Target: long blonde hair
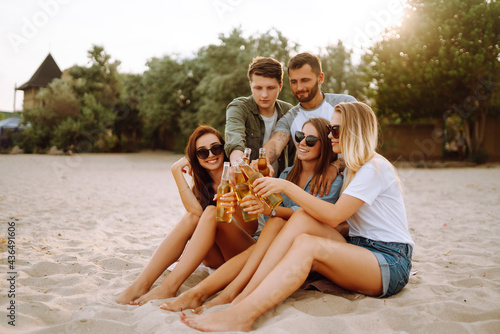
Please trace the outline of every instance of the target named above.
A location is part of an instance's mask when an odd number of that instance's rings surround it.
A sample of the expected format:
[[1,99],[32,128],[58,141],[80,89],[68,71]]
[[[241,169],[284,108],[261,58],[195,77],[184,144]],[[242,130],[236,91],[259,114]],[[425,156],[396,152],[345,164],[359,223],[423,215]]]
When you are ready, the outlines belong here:
[[347,187],[354,177],[356,173],[361,167],[375,156],[378,139],[378,125],[376,116],[372,109],[367,105],[361,102],[349,102],[347,103],[341,103],[335,106],[334,111],[340,113],[342,116],[340,127],[340,132],[339,143],[346,166],[346,170],[344,183],[342,187],[341,192]]

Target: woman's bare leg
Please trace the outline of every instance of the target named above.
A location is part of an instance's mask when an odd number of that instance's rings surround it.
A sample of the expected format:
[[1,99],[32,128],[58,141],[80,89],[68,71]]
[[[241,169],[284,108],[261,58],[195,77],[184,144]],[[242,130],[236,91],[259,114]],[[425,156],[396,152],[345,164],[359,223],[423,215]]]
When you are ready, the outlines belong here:
[[382,282],[379,264],[373,253],[366,249],[345,242],[338,239],[330,239],[308,234],[302,234],[297,236],[285,256],[261,283],[245,298],[223,311],[199,316],[191,316],[181,315],[181,320],[187,325],[200,331],[250,331],[253,324],[262,314],[282,301],[299,288],[308,276],[311,269],[319,272],[340,286],[349,289],[371,295],[381,294]]
[[217,226],[217,233],[215,237],[215,241],[224,257],[224,262],[227,261],[256,243],[255,239],[251,235],[257,229],[257,222],[243,223],[234,220],[230,224],[219,223]]
[[[222,264],[228,259],[249,247],[255,240],[250,236],[238,225],[233,222],[225,224],[217,223],[215,219],[217,209],[213,206],[208,206],[203,213],[190,241],[187,246],[178,264],[174,269],[160,284],[145,295],[142,296],[136,301],[141,305],[150,300],[171,298],[176,296],[177,291],[182,284],[202,262],[212,249],[211,264],[216,267]],[[214,260],[215,249],[221,253],[222,259]],[[215,241],[218,245],[213,245]]]
[[188,290],[179,296],[160,305],[160,308],[175,312],[187,309],[195,309],[202,305],[205,300],[222,289],[234,279],[242,269],[249,257],[255,245],[252,245],[244,251],[228,260],[214,272],[194,287]]
[[200,264],[210,251],[214,244],[216,225],[215,217],[216,211],[215,206],[208,206],[204,211],[195,229],[189,242],[183,252],[178,264],[170,274],[156,287],[136,300],[137,304],[141,305],[150,300],[169,298],[175,296],[178,288],[184,281],[196,268]]
[[133,301],[148,292],[151,286],[166,269],[179,258],[186,244],[191,237],[195,229],[200,217],[190,213],[186,213],[177,224],[174,228],[164,239],[158,247],[148,263],[141,273],[132,284],[117,297],[116,301],[121,304],[133,304]]
[[217,305],[230,303],[240,294],[252,277],[273,240],[278,234],[286,222],[284,219],[276,217],[268,220],[264,227],[256,244],[252,249],[252,253],[250,255],[243,268],[236,278],[217,296],[204,305],[205,308],[209,308]]
[[[253,239],[248,239],[244,236],[246,240],[236,248],[232,249],[232,252],[228,251],[227,247],[222,247],[226,257],[231,257],[213,273],[197,285],[176,298],[174,300],[168,301],[160,305],[160,308],[171,311],[179,311],[190,308],[194,312],[199,312],[203,309],[199,308],[203,302],[208,298],[225,287],[237,276],[247,261],[256,244],[254,244],[242,251],[242,247],[247,242],[254,243]],[[256,221],[248,223],[242,223],[241,226],[247,233],[254,232],[257,227]],[[224,245],[227,233],[218,232],[217,241]],[[219,225],[221,231],[228,225],[225,224]],[[232,253],[239,253],[234,257]]]
[[[237,303],[246,297],[254,290],[285,255],[291,246],[296,236],[305,233],[322,236],[333,239],[345,242],[345,239],[334,229],[329,226],[315,220],[302,209],[297,209],[290,218],[287,223],[273,241],[252,278],[243,291],[235,299],[232,303]],[[305,224],[304,222],[313,219],[316,224]]]

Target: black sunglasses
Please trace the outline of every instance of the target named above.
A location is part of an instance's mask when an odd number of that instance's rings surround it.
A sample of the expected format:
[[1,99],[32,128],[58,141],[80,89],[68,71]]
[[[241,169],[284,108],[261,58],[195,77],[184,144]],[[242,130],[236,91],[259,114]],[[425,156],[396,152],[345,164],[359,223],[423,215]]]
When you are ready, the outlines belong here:
[[196,152],[197,157],[201,159],[205,159],[209,156],[209,152],[212,152],[213,155],[216,156],[220,155],[223,151],[224,150],[224,146],[221,144],[214,144],[210,149],[202,148],[198,149]]
[[334,139],[339,139],[340,133],[340,126],[338,125],[332,126],[328,124],[327,127],[327,131],[331,133]]
[[307,136],[302,132],[300,131],[296,131],[295,134],[295,141],[298,143],[302,142],[302,140],[306,139],[306,145],[310,147],[313,147],[320,139],[316,137],[311,135]]

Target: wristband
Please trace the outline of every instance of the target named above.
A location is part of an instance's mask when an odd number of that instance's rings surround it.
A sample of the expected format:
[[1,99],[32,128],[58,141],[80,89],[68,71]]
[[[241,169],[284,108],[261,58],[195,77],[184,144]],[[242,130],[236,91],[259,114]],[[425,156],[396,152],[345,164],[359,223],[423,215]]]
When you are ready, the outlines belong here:
[[276,216],[277,212],[276,213],[276,208],[273,208],[270,214],[270,216],[271,218]]
[[333,163],[329,164],[335,167],[337,171],[337,175],[341,174],[340,173],[339,167],[334,164],[336,163]]

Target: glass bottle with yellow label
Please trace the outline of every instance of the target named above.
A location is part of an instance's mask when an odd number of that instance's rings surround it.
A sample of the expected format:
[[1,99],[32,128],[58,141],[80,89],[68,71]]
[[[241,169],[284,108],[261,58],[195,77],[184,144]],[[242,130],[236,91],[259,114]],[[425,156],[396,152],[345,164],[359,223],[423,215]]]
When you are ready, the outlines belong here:
[[[247,175],[249,185],[252,185],[255,180],[259,178],[264,177],[261,173],[256,171],[247,164],[241,158],[236,161],[236,165],[239,167],[243,174]],[[272,194],[265,198],[261,199],[272,209],[278,206],[283,200],[282,196],[279,194]]]
[[258,169],[261,174],[266,177],[269,176],[270,172],[270,170],[268,166],[267,161],[265,154],[265,148],[260,148],[259,150]]
[[[252,194],[252,190],[248,184],[245,180],[242,172],[238,167],[234,167],[234,188],[239,204],[246,195]],[[243,220],[246,222],[257,220],[259,216],[258,214],[250,214],[244,211],[242,206],[242,212]]]
[[217,190],[217,210],[216,221],[222,223],[227,223],[231,222],[232,218],[231,208],[223,206],[222,203],[221,198],[223,195],[232,191],[232,187],[229,179],[229,175],[230,163],[228,162],[224,162],[223,171],[220,184]]

